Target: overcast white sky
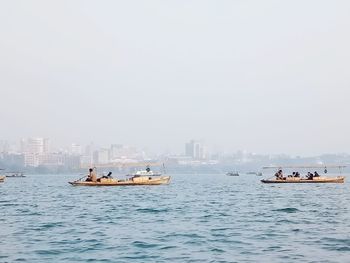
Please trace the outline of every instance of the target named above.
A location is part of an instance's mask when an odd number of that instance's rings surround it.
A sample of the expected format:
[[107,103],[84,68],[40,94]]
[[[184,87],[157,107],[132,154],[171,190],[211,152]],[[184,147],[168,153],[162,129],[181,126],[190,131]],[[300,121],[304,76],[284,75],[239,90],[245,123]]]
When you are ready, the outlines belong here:
[[184,142],[192,138],[204,139],[210,149],[228,151],[242,149],[263,153],[286,153],[304,155],[332,152],[350,152],[350,127],[349,123],[350,105],[350,1],[213,1],[163,1],[72,1],[30,1],[2,0],[0,4],[0,139],[17,140],[22,137],[35,136],[50,137],[55,144],[84,143],[92,141],[98,144],[123,143],[158,150],[183,151]]

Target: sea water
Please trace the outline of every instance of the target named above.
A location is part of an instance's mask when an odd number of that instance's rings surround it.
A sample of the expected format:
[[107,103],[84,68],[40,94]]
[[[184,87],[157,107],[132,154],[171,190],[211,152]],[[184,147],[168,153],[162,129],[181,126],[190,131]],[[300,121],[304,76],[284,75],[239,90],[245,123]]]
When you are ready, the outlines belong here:
[[350,204],[349,183],[341,184],[285,184],[273,185],[260,183],[261,178],[253,175],[242,175],[238,177],[231,177],[223,175],[178,175],[174,174],[169,185],[156,186],[100,187],[71,186],[66,182],[76,179],[76,175],[29,175],[25,178],[7,178],[5,182],[0,184],[0,262],[182,262],[350,262]]

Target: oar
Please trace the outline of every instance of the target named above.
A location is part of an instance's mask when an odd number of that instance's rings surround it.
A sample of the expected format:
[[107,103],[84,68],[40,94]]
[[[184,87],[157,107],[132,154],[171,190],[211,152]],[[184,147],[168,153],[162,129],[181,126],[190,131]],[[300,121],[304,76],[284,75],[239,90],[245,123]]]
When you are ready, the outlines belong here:
[[75,181],[80,181],[84,178],[88,176],[89,175],[84,175],[84,176],[80,178],[77,180]]

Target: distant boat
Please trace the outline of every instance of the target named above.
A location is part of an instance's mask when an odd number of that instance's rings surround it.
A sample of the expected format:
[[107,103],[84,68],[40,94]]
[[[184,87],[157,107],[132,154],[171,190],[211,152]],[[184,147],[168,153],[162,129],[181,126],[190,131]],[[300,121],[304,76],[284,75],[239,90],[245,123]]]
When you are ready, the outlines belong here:
[[27,177],[21,172],[8,172],[7,174],[6,172],[6,177],[11,178],[22,178]]
[[237,172],[229,172],[225,174],[228,176],[239,176],[239,173]]
[[253,171],[245,173],[248,175],[253,175],[262,176],[262,173],[260,172],[254,172]]

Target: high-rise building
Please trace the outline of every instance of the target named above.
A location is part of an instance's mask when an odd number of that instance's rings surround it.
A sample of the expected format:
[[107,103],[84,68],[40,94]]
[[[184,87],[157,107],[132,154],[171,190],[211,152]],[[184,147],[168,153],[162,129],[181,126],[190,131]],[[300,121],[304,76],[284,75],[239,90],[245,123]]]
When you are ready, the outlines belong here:
[[25,166],[31,166],[36,167],[43,163],[44,162],[42,161],[47,159],[45,155],[49,153],[50,147],[50,140],[47,138],[43,138],[37,137],[39,138],[28,138],[26,141],[22,139],[21,142],[21,149],[24,150],[25,156]]
[[200,141],[192,140],[191,141],[185,144],[185,155],[191,157],[196,160],[206,159],[206,152],[205,148],[201,142]]
[[82,153],[82,149],[81,145],[73,143],[71,145],[70,153],[73,155],[81,155]]
[[28,138],[26,142],[25,152],[34,153],[45,153],[49,152],[49,139],[47,138]]

